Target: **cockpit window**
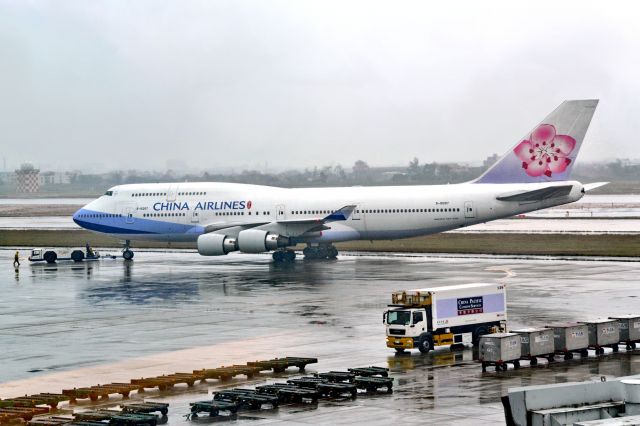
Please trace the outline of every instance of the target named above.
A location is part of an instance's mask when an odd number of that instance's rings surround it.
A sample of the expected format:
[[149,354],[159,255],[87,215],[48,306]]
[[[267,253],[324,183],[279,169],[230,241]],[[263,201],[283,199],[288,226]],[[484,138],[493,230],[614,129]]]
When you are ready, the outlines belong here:
[[113,195],[113,191],[109,190],[107,191],[106,191],[105,195],[107,196],[111,196]]

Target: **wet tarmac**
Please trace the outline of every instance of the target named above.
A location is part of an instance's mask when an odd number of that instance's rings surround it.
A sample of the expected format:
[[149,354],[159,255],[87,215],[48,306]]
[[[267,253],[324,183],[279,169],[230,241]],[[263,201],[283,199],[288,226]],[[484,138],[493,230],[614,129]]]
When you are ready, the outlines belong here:
[[[507,282],[510,328],[638,312],[640,262],[577,259],[472,257],[348,254],[332,262],[297,262],[292,265],[274,265],[268,255],[231,255],[216,259],[200,257],[193,251],[137,251],[135,261],[109,260],[94,263],[47,265],[22,265],[17,272],[11,266],[11,250],[0,250],[0,325],[0,347],[4,350],[0,367],[0,398],[109,382],[281,356],[316,356],[320,363],[307,367],[310,372],[372,365],[388,367],[396,381],[393,394],[363,395],[354,400],[325,401],[315,405],[295,405],[240,414],[232,420],[244,424],[339,424],[366,423],[383,425],[400,420],[405,423],[479,425],[505,423],[499,398],[508,387],[583,380],[640,373],[640,351],[597,357],[591,352],[589,359],[556,362],[499,373],[482,373],[471,348],[457,353],[444,349],[427,354],[396,355],[386,347],[381,316],[392,290],[480,281]],[[188,402],[202,400],[219,385],[212,382],[172,393],[146,392],[146,398],[171,403],[168,424],[187,424]],[[232,385],[247,387],[277,380],[273,374],[262,373],[258,379],[233,379]],[[209,423],[232,419],[211,420],[205,417],[194,423]],[[280,374],[279,381],[293,373]]]
[[[527,218],[494,220],[490,222],[475,225],[448,232],[455,233],[546,233],[583,234],[640,234],[640,219],[618,218],[603,219],[571,218],[563,218],[541,217],[531,219]],[[42,217],[0,217],[0,229],[25,230],[82,230],[79,226],[72,221],[71,217],[57,216],[44,216]]]

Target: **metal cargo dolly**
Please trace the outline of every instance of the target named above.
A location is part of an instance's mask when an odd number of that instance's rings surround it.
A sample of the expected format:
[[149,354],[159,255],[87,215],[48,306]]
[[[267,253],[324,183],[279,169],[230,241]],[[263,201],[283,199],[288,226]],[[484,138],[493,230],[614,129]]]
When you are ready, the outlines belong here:
[[213,379],[217,379],[223,381],[227,381],[238,375],[244,375],[250,378],[261,371],[261,368],[256,366],[242,365],[231,365],[233,366],[221,367],[212,369],[194,370],[193,374],[203,378],[200,380]]
[[317,391],[320,397],[328,396],[337,397],[344,394],[348,394],[354,397],[357,395],[357,389],[356,385],[352,383],[336,382],[331,382],[327,379],[315,376],[317,377],[304,377],[288,380],[287,383],[303,388],[314,389]]
[[108,398],[110,391],[105,389],[92,387],[86,387],[84,388],[63,389],[62,393],[68,397],[71,404],[76,403],[77,399],[89,399],[94,402],[98,400],[101,397]]
[[389,369],[381,367],[369,366],[371,367],[353,368],[349,368],[348,371],[359,376],[369,377],[374,376],[388,377],[388,373]]
[[357,376],[354,381],[354,385],[359,389],[363,389],[369,393],[377,392],[380,388],[386,388],[388,393],[392,393],[393,382],[393,378],[383,377],[377,377]]
[[635,315],[628,314],[624,315],[612,316],[608,318],[617,320],[619,324],[620,337],[620,341],[625,344],[627,350],[632,350],[636,348],[640,342],[640,315]]
[[70,417],[61,417],[54,416],[50,417],[35,417],[26,424],[29,426],[60,426],[66,424],[71,423],[74,419]]
[[196,382],[204,380],[204,378],[201,374],[193,373],[182,373],[178,372],[164,376],[161,376],[173,380],[175,384],[182,383],[187,384],[188,387],[193,387]]
[[121,411],[117,410],[109,410],[105,409],[103,410],[95,410],[83,412],[74,412],[73,415],[74,419],[74,423],[77,421],[82,421],[101,422],[106,420],[110,420],[115,415],[121,414]]
[[157,426],[158,418],[155,414],[136,413],[123,413],[112,416],[109,422],[109,426]]
[[260,409],[265,404],[269,404],[275,409],[278,405],[278,397],[271,395],[257,393],[255,390],[243,389],[233,389],[229,390],[225,390],[217,392],[214,395],[213,400],[231,400],[239,403],[241,407],[246,406],[252,409]]
[[45,393],[41,394],[13,398],[0,401],[0,407],[34,407],[40,405],[47,405],[54,409],[56,408],[59,402],[70,400],[67,396],[60,394],[48,394]]
[[283,358],[279,358],[263,361],[248,362],[246,365],[258,367],[263,371],[267,371],[272,370],[276,373],[283,372],[289,367],[297,367],[300,371],[304,371],[307,365],[318,362],[317,358],[295,357],[285,357]]
[[190,403],[191,411],[187,418],[197,418],[199,413],[206,412],[210,416],[214,417],[219,415],[220,411],[227,411],[231,414],[237,413],[240,405],[236,402],[231,401],[213,400],[208,401],[201,401],[193,403]]
[[287,384],[303,388],[312,389],[316,389],[318,384],[327,382],[327,380],[317,377],[305,376],[307,377],[303,377],[287,380]]
[[122,411],[125,413],[142,413],[147,414],[155,412],[159,412],[163,416],[167,416],[168,412],[169,403],[149,402],[140,402],[138,403],[130,403],[122,406]]
[[352,383],[332,382],[325,382],[321,383],[318,383],[316,388],[320,395],[321,396],[331,397],[336,398],[345,394],[355,398],[357,395],[357,389],[356,385]]
[[145,392],[145,388],[155,388],[157,387],[160,391],[164,391],[168,389],[172,388],[175,382],[170,378],[160,376],[156,377],[135,379],[131,379],[131,384],[137,386],[138,393],[142,393]]
[[313,403],[317,403],[319,396],[318,392],[314,389],[298,387],[293,385],[280,383],[280,384],[265,385],[256,387],[256,391],[260,394],[264,394],[277,395],[279,402],[290,403],[303,403],[305,399],[309,400]]
[[45,414],[49,412],[49,408],[41,407],[7,407],[5,408],[0,408],[0,422],[4,422],[15,418],[20,418],[27,421],[31,420],[35,415]]
[[39,394],[32,395],[29,397],[36,399],[42,400],[44,404],[49,405],[52,409],[56,409],[58,404],[63,401],[67,401],[70,399],[66,395],[55,393],[41,393]]
[[313,375],[319,378],[324,379],[330,382],[348,382],[350,383],[354,381],[356,374],[351,372],[337,371],[331,371],[324,373],[317,373]]
[[137,390],[138,388],[136,385],[124,383],[110,383],[112,384],[99,385],[91,387],[90,389],[103,390],[108,392],[108,394],[119,394],[125,399],[129,397],[131,391]]

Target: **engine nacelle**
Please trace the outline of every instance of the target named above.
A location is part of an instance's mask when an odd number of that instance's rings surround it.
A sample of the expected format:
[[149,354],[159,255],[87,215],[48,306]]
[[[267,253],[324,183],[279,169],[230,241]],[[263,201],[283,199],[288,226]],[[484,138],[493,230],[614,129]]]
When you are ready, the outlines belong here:
[[287,246],[289,241],[288,237],[283,237],[277,234],[272,234],[267,231],[250,229],[242,231],[238,234],[238,247],[240,251],[248,253],[259,253],[276,249]]
[[238,250],[235,238],[232,238],[219,234],[211,233],[200,235],[197,240],[197,248],[200,255],[207,256],[214,256],[225,255],[232,251]]

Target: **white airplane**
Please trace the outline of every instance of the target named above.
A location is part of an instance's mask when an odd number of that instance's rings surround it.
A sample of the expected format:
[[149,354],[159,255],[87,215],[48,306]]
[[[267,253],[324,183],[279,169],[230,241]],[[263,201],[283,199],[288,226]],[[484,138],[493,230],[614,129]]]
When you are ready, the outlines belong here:
[[466,183],[445,185],[319,188],[284,188],[232,183],[180,183],[120,185],[109,189],[104,195],[88,204],[74,214],[73,219],[80,227],[126,240],[122,256],[129,261],[133,256],[129,242],[136,240],[151,240],[167,242],[194,242],[202,256],[226,255],[231,252],[257,253],[273,251],[274,261],[293,261],[296,255],[292,248],[299,244],[306,244],[303,254],[307,258],[335,258],[338,252],[332,243],[353,240],[390,240],[432,234],[576,201],[583,197],[585,191],[605,183],[583,184],[569,179],[572,167],[599,100],[571,100],[562,103],[478,179]]

